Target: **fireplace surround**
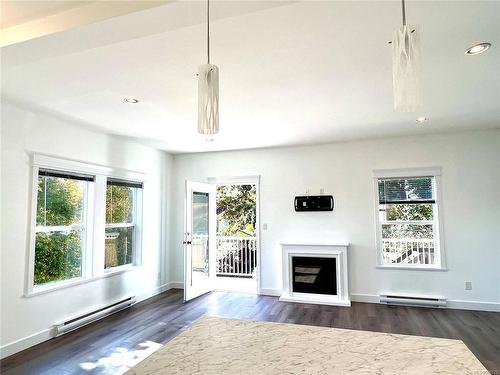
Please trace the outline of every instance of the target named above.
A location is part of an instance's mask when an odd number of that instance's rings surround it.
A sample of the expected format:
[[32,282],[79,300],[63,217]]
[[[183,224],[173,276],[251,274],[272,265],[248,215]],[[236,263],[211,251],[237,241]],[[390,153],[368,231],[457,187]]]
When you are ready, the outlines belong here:
[[308,303],[347,306],[351,304],[348,290],[347,255],[348,243],[322,244],[303,244],[281,243],[282,253],[283,287],[280,301]]

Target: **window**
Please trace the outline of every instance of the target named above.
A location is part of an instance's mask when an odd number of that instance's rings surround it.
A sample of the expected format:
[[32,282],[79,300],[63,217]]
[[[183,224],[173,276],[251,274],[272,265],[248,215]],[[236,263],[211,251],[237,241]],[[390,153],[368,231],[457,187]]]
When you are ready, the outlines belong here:
[[142,210],[142,197],[144,174],[42,155],[33,154],[33,181],[30,241],[25,296],[29,296],[88,281],[115,273],[125,272],[141,264]]
[[106,218],[105,241],[105,269],[136,263],[136,254],[138,250],[138,211],[142,189],[142,183],[131,182],[114,179],[108,179],[106,191]]
[[38,175],[36,210],[35,248],[34,271],[34,285],[38,285],[81,277],[84,272],[84,258],[87,230],[87,213],[89,184],[93,183],[95,177],[89,176],[63,173],[47,170],[39,170]]
[[388,177],[378,177],[376,181],[377,185],[378,214],[377,231],[380,256],[379,262],[383,266],[399,266],[419,268],[443,268],[440,249],[437,192],[437,180],[440,176],[436,173],[431,175],[426,175],[406,177],[396,177],[392,175]]

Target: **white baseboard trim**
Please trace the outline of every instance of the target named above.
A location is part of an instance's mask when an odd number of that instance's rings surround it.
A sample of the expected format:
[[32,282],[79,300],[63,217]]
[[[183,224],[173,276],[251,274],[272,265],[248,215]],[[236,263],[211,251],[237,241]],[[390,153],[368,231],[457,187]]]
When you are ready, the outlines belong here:
[[14,341],[0,347],[0,359],[2,359],[33,346],[48,340],[54,337],[55,333],[52,328],[48,328],[39,332]]
[[[2,359],[26,349],[55,337],[55,333],[52,326],[44,330],[6,344],[0,347],[0,359]],[[183,287],[183,282],[170,282],[156,287],[146,292],[136,296],[136,301],[139,302],[145,300],[170,289]]]
[[259,294],[261,295],[272,296],[281,296],[282,292],[281,289],[274,289],[266,288],[262,288],[259,290]]
[[351,295],[351,301],[353,302],[372,303],[379,303],[380,301],[379,295],[361,294],[354,293],[352,294]]
[[175,282],[169,282],[165,284],[156,287],[144,293],[143,293],[136,297],[136,301],[139,302],[147,299],[166,291],[172,289],[183,289],[183,282],[177,282],[173,281]]
[[146,292],[140,294],[136,296],[136,303],[143,301],[154,296],[170,289],[169,284],[170,283],[168,283],[156,287]]
[[500,312],[500,302],[487,302],[475,301],[453,300],[449,300],[446,307],[453,309],[474,310],[481,311]]
[[184,289],[184,282],[180,281],[173,281],[168,283],[169,287],[168,289]]
[[[463,300],[447,300],[446,308],[450,309],[454,309],[471,310],[481,311],[500,312],[500,303],[498,302],[467,301]],[[354,293],[356,294],[351,294],[351,301],[355,302],[374,303],[379,303],[379,295],[365,294],[358,294]]]

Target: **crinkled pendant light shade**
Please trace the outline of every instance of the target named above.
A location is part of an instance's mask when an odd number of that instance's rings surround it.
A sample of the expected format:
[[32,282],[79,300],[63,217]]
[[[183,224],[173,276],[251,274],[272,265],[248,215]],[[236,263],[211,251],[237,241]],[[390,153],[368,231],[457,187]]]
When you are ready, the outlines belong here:
[[420,81],[420,68],[419,64],[420,56],[418,35],[418,31],[416,27],[411,25],[405,25],[394,31],[392,46],[393,78],[394,102],[394,110],[401,112],[414,112],[420,107],[422,103]]
[[207,64],[200,65],[198,69],[198,133],[206,135],[213,135],[219,133],[219,70],[217,66],[210,63],[210,0],[207,0]]
[[210,64],[199,65],[198,72],[198,132],[201,134],[217,134],[219,130],[219,71],[217,66]]

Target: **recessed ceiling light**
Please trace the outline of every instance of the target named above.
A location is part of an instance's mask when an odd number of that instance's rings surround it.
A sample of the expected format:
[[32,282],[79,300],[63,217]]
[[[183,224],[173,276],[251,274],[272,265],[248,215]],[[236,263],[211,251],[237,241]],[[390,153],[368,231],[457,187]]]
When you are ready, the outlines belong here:
[[123,100],[127,103],[134,104],[139,102],[139,100],[135,98],[126,98]]
[[416,122],[420,123],[424,123],[424,122],[428,121],[428,118],[423,116],[419,117],[416,120]]
[[465,53],[467,55],[475,55],[483,53],[491,47],[491,45],[490,43],[484,42],[485,43],[480,43],[473,46],[467,49]]

